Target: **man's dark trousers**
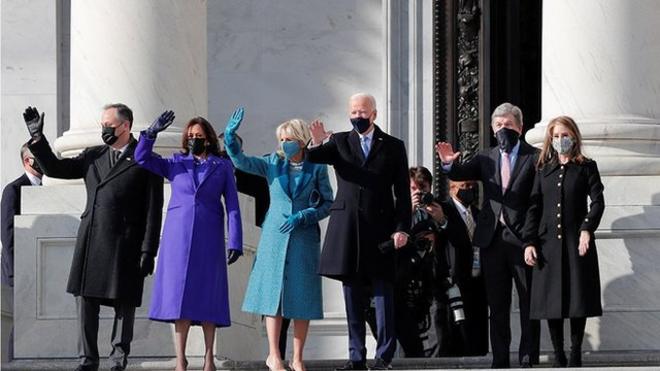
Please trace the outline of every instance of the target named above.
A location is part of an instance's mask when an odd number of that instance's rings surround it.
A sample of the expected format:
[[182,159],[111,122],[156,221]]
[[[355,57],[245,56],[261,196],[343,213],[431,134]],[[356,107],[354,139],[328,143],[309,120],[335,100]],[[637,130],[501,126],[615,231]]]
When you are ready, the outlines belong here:
[[[76,299],[79,321],[79,328],[80,334],[78,344],[79,357],[81,360],[81,365],[86,366],[90,369],[98,369],[99,361],[99,355],[97,341],[98,336],[100,304],[107,304],[107,299],[103,300],[101,299],[77,296]],[[115,303],[114,307],[115,315],[113,324],[111,344],[113,348],[110,357],[114,365],[119,365],[126,368],[127,358],[130,352],[130,346],[133,336],[133,329],[135,314],[135,306],[129,304]]]
[[491,244],[486,248],[481,249],[482,266],[486,288],[487,297],[490,310],[490,330],[493,359],[492,367],[497,368],[506,368],[510,367],[509,350],[511,341],[510,318],[512,295],[512,278],[515,283],[519,299],[521,334],[519,350],[519,363],[538,363],[538,355],[535,350],[539,349],[539,338],[540,326],[539,321],[529,321],[530,298],[529,291],[531,287],[531,268],[525,264],[521,246],[508,228],[498,222],[498,226],[493,237]]
[[[365,362],[366,356],[365,335],[366,337],[365,310],[369,305],[369,293],[364,281],[360,279],[350,279],[343,282],[343,288],[348,325],[349,339],[349,359],[354,362]],[[377,342],[376,357],[381,359],[388,363],[392,360],[396,347],[394,320],[393,283],[380,279],[370,279],[375,304],[377,327]]]

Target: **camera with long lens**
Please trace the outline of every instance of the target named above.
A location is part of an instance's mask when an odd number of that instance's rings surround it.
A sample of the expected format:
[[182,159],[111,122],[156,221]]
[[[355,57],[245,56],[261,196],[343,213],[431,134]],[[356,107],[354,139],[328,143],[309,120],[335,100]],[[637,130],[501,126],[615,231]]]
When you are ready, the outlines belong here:
[[446,293],[448,297],[448,303],[453,315],[454,321],[457,325],[458,324],[462,323],[466,318],[464,310],[464,305],[461,293],[458,285],[454,283],[447,289]]

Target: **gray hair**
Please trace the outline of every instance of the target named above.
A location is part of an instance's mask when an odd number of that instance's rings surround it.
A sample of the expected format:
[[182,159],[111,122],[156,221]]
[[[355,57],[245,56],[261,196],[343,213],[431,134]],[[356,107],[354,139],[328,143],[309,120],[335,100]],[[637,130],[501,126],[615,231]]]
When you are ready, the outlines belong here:
[[34,157],[32,153],[29,149],[27,143],[21,146],[20,151],[21,163],[26,157],[30,158]]
[[366,99],[369,101],[371,105],[373,110],[376,110],[376,101],[373,95],[366,93],[361,92],[352,95],[349,100],[349,102],[351,102],[358,99]]
[[491,125],[494,125],[495,118],[504,116],[509,114],[513,116],[519,127],[523,127],[523,116],[522,112],[520,108],[510,103],[506,102],[496,107],[493,112],[491,116]]
[[116,116],[119,120],[124,121],[128,121],[131,128],[133,123],[133,112],[129,107],[124,104],[120,103],[114,103],[112,104],[108,104],[103,107],[103,110],[116,109]]

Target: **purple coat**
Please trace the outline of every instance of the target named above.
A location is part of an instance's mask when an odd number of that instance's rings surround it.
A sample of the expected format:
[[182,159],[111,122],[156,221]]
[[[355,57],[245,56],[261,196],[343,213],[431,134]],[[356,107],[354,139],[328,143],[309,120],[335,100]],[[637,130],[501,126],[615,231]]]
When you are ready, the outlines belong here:
[[242,231],[238,199],[231,161],[211,155],[207,159],[209,167],[197,187],[193,179],[193,156],[176,154],[171,158],[162,158],[151,152],[154,142],[142,134],[134,154],[136,161],[145,168],[168,179],[171,184],[171,195],[164,226],[149,313],[149,317],[154,320],[171,322],[180,319],[192,320],[195,325],[207,320],[221,327],[230,326],[230,321],[224,227],[225,216],[220,196],[224,197],[227,215],[228,239],[229,249],[242,251]]

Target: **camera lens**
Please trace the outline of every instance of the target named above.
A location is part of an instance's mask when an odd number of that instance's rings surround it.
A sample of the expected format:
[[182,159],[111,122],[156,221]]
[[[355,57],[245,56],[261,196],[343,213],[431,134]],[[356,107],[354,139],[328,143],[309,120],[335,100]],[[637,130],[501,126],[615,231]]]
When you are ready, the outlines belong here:
[[451,308],[455,323],[459,323],[465,320],[464,307],[460,290],[456,284],[454,284],[447,290],[447,294],[449,303],[449,307]]

